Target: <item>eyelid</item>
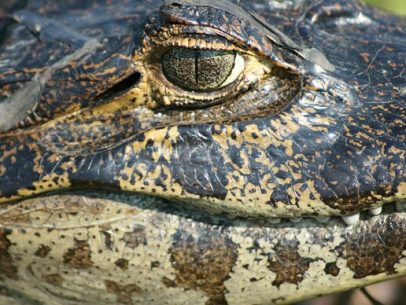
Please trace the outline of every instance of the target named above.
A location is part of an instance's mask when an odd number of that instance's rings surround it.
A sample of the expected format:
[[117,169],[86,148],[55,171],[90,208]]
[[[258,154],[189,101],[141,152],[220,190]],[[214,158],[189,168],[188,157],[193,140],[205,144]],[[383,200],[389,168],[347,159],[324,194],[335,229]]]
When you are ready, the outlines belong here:
[[167,48],[174,47],[182,47],[192,49],[210,50],[225,51],[241,51],[241,48],[237,47],[235,44],[231,43],[222,37],[218,36],[206,35],[208,36],[196,35],[187,35],[175,36],[171,37],[166,40],[159,43],[159,47]]
[[[144,67],[155,77],[148,78],[150,82],[151,98],[150,107],[163,107],[167,109],[171,106],[189,108],[197,108],[215,105],[228,101],[232,98],[245,92],[252,88],[268,74],[270,69],[266,69],[267,64],[267,60],[261,61],[262,56],[258,54],[256,49],[251,48],[238,39],[234,41],[232,33],[227,33],[211,27],[206,27],[186,26],[177,24],[146,28],[147,35],[144,39],[139,55],[144,63]],[[235,63],[231,72],[221,84],[216,88],[201,91],[183,87],[169,79],[162,70],[162,57],[173,48],[185,48],[195,50],[220,51],[230,51],[236,53]]]

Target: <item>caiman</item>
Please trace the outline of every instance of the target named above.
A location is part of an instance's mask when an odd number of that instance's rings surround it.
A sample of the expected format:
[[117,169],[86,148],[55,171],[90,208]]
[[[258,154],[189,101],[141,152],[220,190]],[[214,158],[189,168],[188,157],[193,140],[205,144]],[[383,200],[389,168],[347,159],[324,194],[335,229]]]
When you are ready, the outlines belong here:
[[334,0],[248,1],[205,0],[129,1],[124,0],[6,1],[0,5],[0,305],[147,304],[285,304],[406,275],[406,179],[405,175],[406,75],[406,22],[355,1]]

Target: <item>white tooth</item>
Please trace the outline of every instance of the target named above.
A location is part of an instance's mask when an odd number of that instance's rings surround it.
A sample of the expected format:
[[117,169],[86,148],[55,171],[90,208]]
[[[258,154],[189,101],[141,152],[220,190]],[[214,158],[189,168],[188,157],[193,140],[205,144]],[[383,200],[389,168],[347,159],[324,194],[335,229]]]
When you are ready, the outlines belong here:
[[330,217],[326,216],[316,216],[318,217],[313,217],[315,218],[317,222],[322,223],[327,223],[330,219]]
[[368,210],[368,211],[370,215],[376,216],[380,214],[381,214],[382,210],[382,206],[376,208],[372,208]]
[[357,214],[355,214],[348,216],[342,216],[343,221],[348,225],[352,225],[357,223],[359,221],[360,215],[358,212]]
[[294,223],[297,223],[301,221],[303,219],[300,217],[296,218],[290,218],[289,220]]
[[269,218],[268,221],[273,224],[277,224],[281,222],[281,218],[277,218],[276,217],[272,218]]
[[396,202],[396,210],[399,212],[405,211],[406,209],[406,202]]

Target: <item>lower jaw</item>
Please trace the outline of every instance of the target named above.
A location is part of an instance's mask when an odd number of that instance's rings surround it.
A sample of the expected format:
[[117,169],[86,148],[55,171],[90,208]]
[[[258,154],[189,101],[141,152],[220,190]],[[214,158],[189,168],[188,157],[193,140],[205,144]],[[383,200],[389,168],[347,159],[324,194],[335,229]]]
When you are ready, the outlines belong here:
[[133,301],[148,304],[214,304],[226,301],[230,304],[284,304],[384,280],[406,274],[406,212],[397,211],[394,204],[385,205],[382,212],[375,216],[363,212],[357,222],[348,227],[338,216],[321,220],[312,218],[294,219],[234,219],[193,210],[185,210],[171,202],[151,197],[107,194],[77,194],[71,195],[56,195],[30,199],[14,204],[0,206],[0,286],[10,298],[24,298],[26,304],[78,304],[113,304]]

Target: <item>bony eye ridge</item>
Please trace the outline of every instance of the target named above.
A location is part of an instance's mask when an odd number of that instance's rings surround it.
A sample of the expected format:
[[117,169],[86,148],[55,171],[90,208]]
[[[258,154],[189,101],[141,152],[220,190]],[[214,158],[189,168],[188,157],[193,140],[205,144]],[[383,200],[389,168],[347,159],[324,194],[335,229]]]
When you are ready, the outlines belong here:
[[203,50],[183,48],[172,48],[163,55],[162,62],[162,69],[165,76],[172,83],[186,90],[199,91],[212,91],[223,87],[235,81],[244,69],[244,58],[236,52],[232,51],[210,50]]

